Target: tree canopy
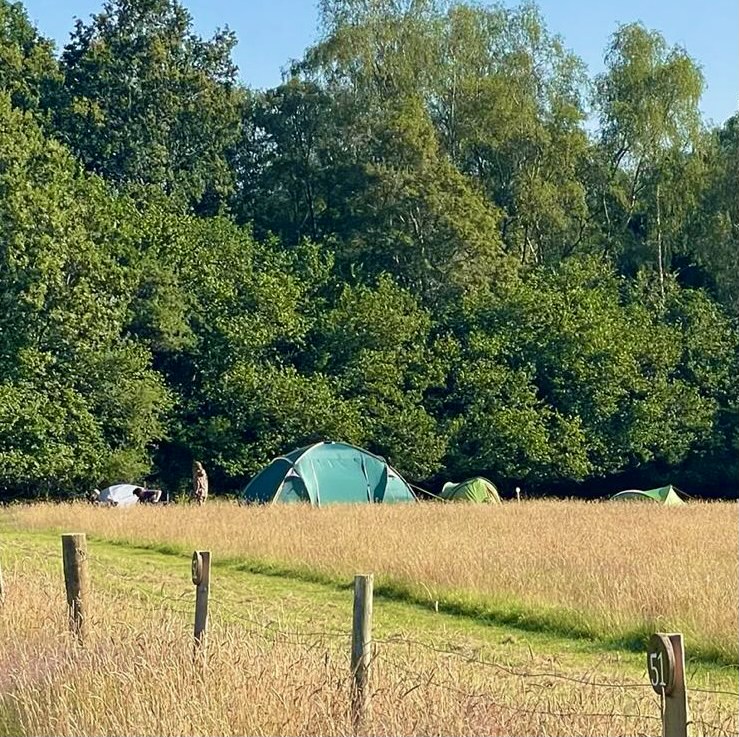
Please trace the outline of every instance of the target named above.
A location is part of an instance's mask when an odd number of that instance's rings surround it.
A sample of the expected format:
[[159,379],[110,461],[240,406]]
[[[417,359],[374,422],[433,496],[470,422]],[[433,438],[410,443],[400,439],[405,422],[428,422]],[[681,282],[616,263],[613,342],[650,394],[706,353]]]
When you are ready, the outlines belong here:
[[739,364],[739,140],[737,115],[713,128],[699,114],[703,76],[688,52],[638,23],[623,25],[604,44],[604,71],[593,78],[530,2],[517,7],[431,0],[321,0],[319,36],[273,89],[250,89],[233,62],[234,33],[224,28],[205,40],[193,31],[193,19],[179,0],[106,0],[92,18],[78,21],[60,52],[31,25],[21,3],[0,2],[0,496],[68,496],[122,480],[152,481],[176,492],[187,484],[193,458],[205,463],[217,490],[237,489],[272,457],[318,439],[348,440],[384,456],[411,480],[431,486],[467,475],[489,473],[500,486],[596,494],[612,490],[626,477],[645,486],[671,481],[697,495],[737,495]]

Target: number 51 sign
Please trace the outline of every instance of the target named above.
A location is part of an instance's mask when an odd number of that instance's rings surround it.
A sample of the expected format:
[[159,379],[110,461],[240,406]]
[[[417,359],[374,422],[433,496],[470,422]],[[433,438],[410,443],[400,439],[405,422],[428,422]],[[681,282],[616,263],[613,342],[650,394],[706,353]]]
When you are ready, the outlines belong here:
[[675,681],[675,658],[672,644],[668,637],[660,634],[653,634],[649,639],[647,654],[647,666],[650,683],[657,694],[670,695],[674,689]]

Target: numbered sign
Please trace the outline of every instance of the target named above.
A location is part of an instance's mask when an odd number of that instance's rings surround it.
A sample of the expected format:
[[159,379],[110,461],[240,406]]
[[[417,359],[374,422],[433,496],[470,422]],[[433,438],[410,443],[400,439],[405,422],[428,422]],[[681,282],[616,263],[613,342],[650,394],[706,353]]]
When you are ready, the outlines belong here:
[[650,682],[656,693],[669,695],[673,692],[675,677],[675,659],[672,644],[667,636],[659,634],[653,634],[648,642],[647,661],[647,668]]
[[193,584],[198,585],[202,583],[203,571],[202,555],[197,551],[193,553],[192,562],[192,578]]

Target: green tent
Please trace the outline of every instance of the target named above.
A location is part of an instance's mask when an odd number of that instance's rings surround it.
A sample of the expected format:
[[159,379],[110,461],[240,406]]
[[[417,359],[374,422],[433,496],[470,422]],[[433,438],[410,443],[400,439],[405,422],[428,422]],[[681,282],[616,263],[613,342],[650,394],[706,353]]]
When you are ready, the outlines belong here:
[[610,499],[620,501],[650,501],[674,506],[681,505],[685,503],[679,494],[679,491],[671,485],[667,486],[645,491],[639,490],[628,490],[617,493]]
[[254,477],[243,491],[242,500],[246,502],[269,503],[288,503],[305,502],[317,507],[337,503],[382,503],[415,502],[415,497],[407,483],[380,457],[348,444],[337,442],[322,442],[298,449],[276,458]]
[[461,501],[477,503],[501,503],[500,496],[494,484],[483,477],[474,477],[457,484],[449,482],[444,485],[441,494],[441,498],[450,501]]

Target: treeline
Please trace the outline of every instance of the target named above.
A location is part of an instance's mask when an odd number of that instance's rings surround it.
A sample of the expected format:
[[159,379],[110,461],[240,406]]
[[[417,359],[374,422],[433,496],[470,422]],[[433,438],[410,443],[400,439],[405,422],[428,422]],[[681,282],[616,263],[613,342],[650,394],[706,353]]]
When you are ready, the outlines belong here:
[[504,487],[604,491],[629,478],[646,486],[669,480],[696,494],[737,495],[739,377],[739,153],[736,115],[719,128],[708,127],[699,114],[702,75],[689,54],[638,24],[622,26],[607,43],[605,72],[590,80],[583,64],[547,27],[533,4],[511,9],[424,0],[322,0],[320,37],[274,89],[254,91],[238,80],[232,54],[236,39],[228,29],[200,39],[186,10],[174,0],[108,0],[96,16],[77,24],[60,54],[32,27],[21,4],[0,0],[0,488],[2,497],[73,494],[121,480],[150,478],[174,492],[187,483],[193,457],[204,461],[216,489],[236,489],[272,456],[317,439],[344,439],[381,454],[412,480],[431,485],[482,471]]

